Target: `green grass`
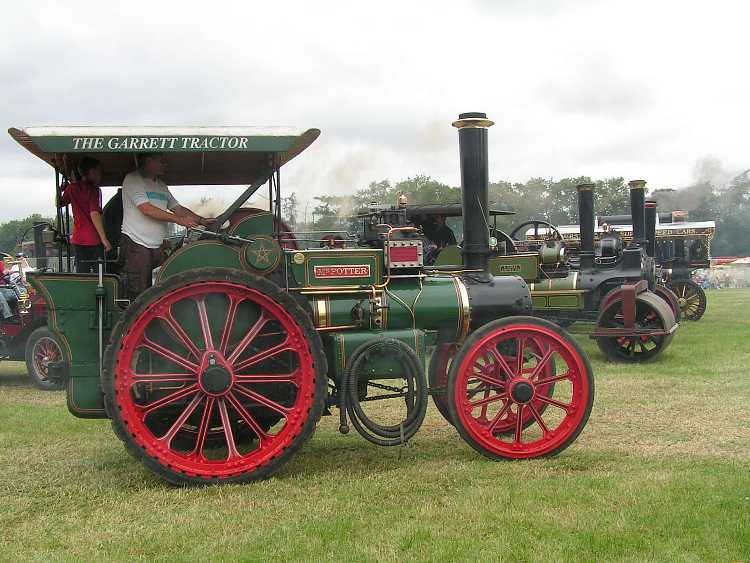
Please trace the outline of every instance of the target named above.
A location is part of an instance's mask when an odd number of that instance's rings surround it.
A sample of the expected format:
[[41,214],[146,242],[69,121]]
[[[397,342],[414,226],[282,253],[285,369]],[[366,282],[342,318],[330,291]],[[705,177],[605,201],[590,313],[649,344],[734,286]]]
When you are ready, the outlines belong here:
[[0,560],[96,559],[121,560],[179,559],[283,561],[288,560],[553,560],[597,561],[610,560],[750,561],[750,289],[709,292],[708,313],[699,323],[683,323],[669,350],[657,362],[639,367],[607,363],[584,333],[577,335],[593,359],[598,392],[590,422],[577,442],[556,459],[495,464],[482,458],[465,445],[431,405],[426,423],[409,447],[386,449],[371,445],[354,434],[339,436],[336,417],[325,417],[313,439],[277,477],[253,485],[182,489],[166,485],[128,455],[106,421],[78,420],[67,414],[63,393],[38,392],[27,383],[22,364],[0,364]]

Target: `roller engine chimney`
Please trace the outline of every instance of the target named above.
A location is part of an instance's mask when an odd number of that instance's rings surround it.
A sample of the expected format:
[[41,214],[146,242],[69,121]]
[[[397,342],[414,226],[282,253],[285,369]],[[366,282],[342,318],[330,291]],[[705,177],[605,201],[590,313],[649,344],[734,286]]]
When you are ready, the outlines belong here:
[[488,259],[490,252],[489,212],[488,147],[488,128],[495,124],[488,119],[485,113],[471,112],[459,114],[459,119],[451,124],[458,129],[459,137],[460,163],[464,226],[464,240],[463,247],[464,265],[470,269],[488,270]]
[[647,240],[645,226],[645,189],[646,181],[642,180],[633,180],[629,182],[633,237],[632,245],[645,248]]
[[657,208],[657,202],[653,200],[645,200],[645,230],[647,238],[646,249],[647,256],[654,258],[656,251],[656,230]]
[[589,270],[593,269],[594,263],[594,224],[595,218],[593,204],[593,194],[594,184],[586,183],[577,186],[579,215],[579,226],[581,246],[580,249],[580,267],[581,271]]

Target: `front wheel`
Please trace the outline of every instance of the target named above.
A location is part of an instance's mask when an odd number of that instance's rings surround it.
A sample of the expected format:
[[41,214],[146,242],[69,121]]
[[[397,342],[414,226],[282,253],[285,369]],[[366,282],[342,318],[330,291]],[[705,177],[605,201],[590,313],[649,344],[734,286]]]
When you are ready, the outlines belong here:
[[451,366],[447,391],[451,417],[461,437],[473,448],[488,457],[495,460],[532,458],[555,455],[572,444],[586,425],[593,404],[594,392],[593,370],[585,354],[571,336],[551,322],[533,317],[511,317],[486,324],[471,335],[456,356]]
[[63,360],[62,348],[56,335],[45,325],[34,330],[30,335],[26,343],[25,352],[25,359],[30,380],[37,387],[44,390],[62,390],[62,383],[49,378],[49,363]]

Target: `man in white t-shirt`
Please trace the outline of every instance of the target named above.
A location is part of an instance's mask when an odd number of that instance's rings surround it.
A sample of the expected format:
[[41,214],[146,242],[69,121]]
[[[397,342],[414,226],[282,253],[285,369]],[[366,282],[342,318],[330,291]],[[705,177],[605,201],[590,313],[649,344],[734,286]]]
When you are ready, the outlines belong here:
[[168,223],[175,223],[188,228],[206,223],[205,219],[179,204],[161,179],[166,170],[166,164],[162,154],[144,154],[139,156],[139,168],[126,176],[123,182],[122,193],[123,215],[120,249],[120,259],[126,283],[128,297],[132,300],[152,285],[152,270],[163,262],[163,254],[160,248],[167,235]]

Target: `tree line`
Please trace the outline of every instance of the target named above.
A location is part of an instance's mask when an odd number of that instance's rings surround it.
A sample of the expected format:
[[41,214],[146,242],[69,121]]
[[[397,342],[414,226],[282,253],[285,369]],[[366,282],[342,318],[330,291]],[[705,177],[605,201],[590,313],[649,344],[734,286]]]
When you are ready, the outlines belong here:
[[[595,214],[600,215],[629,214],[629,189],[623,177],[614,177],[596,180],[584,176],[558,180],[542,178],[533,178],[524,183],[501,181],[491,183],[489,196],[491,208],[515,212],[515,215],[498,217],[498,226],[508,232],[513,225],[529,219],[543,219],[555,225],[578,223],[576,184],[595,183]],[[377,181],[348,195],[321,195],[315,197],[312,211],[307,217],[301,212],[299,200],[293,192],[283,199],[282,204],[284,216],[292,228],[326,231],[335,230],[353,231],[357,228],[356,213],[367,208],[373,202],[380,204],[395,204],[399,195],[404,193],[411,204],[440,203],[461,203],[461,187],[447,185],[425,175],[418,175],[396,182],[385,180]],[[714,220],[718,226],[711,250],[714,256],[731,255],[744,256],[750,254],[750,169],[724,185],[718,187],[707,180],[679,190],[655,190],[648,195],[659,202],[659,211],[688,210],[690,221]],[[18,251],[23,237],[27,240],[32,236],[31,227],[36,222],[48,220],[38,213],[25,218],[0,224],[0,251],[11,253]]]
[[[595,214],[601,215],[630,214],[629,188],[623,176],[595,180],[583,177],[557,179],[533,178],[524,183],[501,181],[491,183],[488,189],[491,209],[511,211],[516,215],[498,217],[498,226],[509,232],[513,225],[531,219],[542,219],[556,225],[578,224],[578,214],[576,185],[583,183],[595,183]],[[660,211],[688,210],[690,221],[715,221],[717,226],[712,246],[712,255],[750,255],[750,170],[722,186],[716,186],[706,181],[680,190],[654,190],[648,196],[658,201]],[[399,195],[404,193],[410,203],[461,203],[461,191],[459,187],[447,185],[423,174],[393,183],[388,180],[373,182],[349,195],[323,195],[315,197],[315,205],[307,227],[316,230],[353,230],[357,222],[351,218],[359,210],[365,209],[372,202],[383,204],[395,204]],[[296,199],[288,205],[287,214],[299,218]]]

